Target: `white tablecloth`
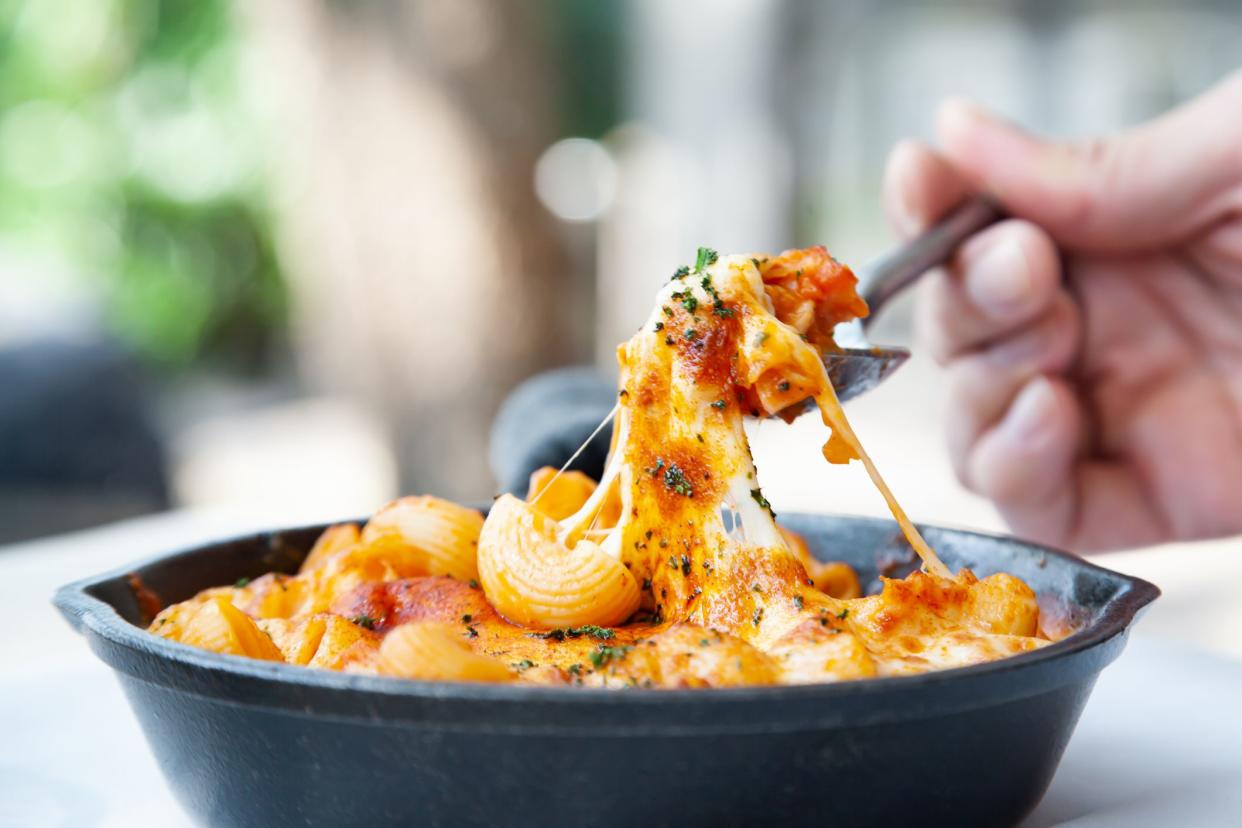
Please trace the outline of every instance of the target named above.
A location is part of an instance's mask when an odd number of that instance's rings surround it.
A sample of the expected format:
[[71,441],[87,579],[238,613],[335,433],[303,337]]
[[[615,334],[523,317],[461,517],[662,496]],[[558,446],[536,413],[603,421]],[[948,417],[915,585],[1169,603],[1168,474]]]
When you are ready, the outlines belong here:
[[[59,584],[164,550],[256,527],[255,517],[215,513],[173,513],[94,531],[0,549],[0,603],[5,614],[0,634],[0,826],[176,826],[188,823],[163,781],[115,679],[49,606],[50,594]],[[1102,676],[1049,792],[1028,826],[1242,826],[1242,662],[1196,652],[1144,635],[1141,621],[1126,653]]]

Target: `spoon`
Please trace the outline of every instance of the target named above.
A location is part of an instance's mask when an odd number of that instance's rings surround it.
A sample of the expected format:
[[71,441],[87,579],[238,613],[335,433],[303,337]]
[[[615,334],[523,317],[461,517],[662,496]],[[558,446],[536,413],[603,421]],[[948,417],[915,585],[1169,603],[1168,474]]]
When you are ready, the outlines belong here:
[[873,346],[866,337],[866,329],[880,311],[894,297],[931,269],[947,262],[958,246],[971,235],[1001,219],[1004,215],[995,203],[986,197],[976,196],[965,201],[918,237],[858,268],[859,292],[872,311],[867,318],[838,325],[833,334],[840,350],[825,354],[823,360],[838,398],[843,401],[856,397],[883,382],[909,358],[910,352],[902,347]]

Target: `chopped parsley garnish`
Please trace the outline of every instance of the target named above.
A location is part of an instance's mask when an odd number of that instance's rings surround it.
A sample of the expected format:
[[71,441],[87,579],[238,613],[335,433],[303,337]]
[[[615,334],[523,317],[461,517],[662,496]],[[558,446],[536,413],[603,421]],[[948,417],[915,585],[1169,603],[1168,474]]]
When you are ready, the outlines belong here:
[[723,410],[727,405],[726,401],[722,400],[716,400],[710,404],[712,408],[719,410]]
[[804,600],[803,596],[799,595],[795,595],[793,598],[793,602],[796,608],[800,610],[804,608]]
[[698,304],[697,298],[688,290],[681,296],[681,303],[687,312],[693,314],[697,310]]
[[568,629],[568,633],[571,637],[579,635],[584,635],[599,639],[609,640],[615,637],[614,631],[597,625],[590,624]]
[[688,267],[683,265],[677,268],[674,273],[672,279],[681,279],[690,274],[690,270]]
[[775,519],[775,514],[768,500],[763,495],[760,489],[756,488],[750,490],[751,497]]
[[664,483],[667,488],[681,495],[688,497],[693,497],[693,489],[682,470],[675,463],[668,466],[664,473]]
[[633,647],[628,645],[612,646],[600,644],[590,653],[590,659],[594,668],[599,669],[608,664],[614,660],[622,660]]
[[562,628],[557,628],[543,632],[529,633],[529,637],[562,641],[568,638],[575,638],[586,636],[601,640],[611,640],[616,636],[613,630],[589,624],[576,627]]
[[717,316],[723,318],[733,317],[735,313],[734,309],[727,307],[722,300],[713,284],[710,276],[705,275],[701,280],[700,284],[703,289],[713,300],[713,313]]
[[698,332],[695,328],[690,328],[685,330],[684,335],[686,339],[692,341],[696,340],[699,336]]
[[468,584],[469,588],[474,589],[479,589],[479,582],[475,579],[469,579]]
[[251,578],[243,576],[238,579],[234,584],[234,588],[240,589],[245,587],[251,582]]
[[658,321],[654,323],[653,329],[657,332],[663,329],[665,323]]
[[848,616],[850,609],[846,608],[836,615],[837,620],[845,620]]
[[676,341],[672,335],[667,335],[665,339],[665,345],[674,345]]
[[675,314],[673,310],[667,306],[662,306],[662,310],[667,317],[671,317]]
[[578,663],[575,663],[568,668],[568,674],[576,676],[581,675],[582,665]]
[[529,659],[525,659],[511,665],[520,673],[535,666],[535,663]]
[[764,611],[762,607],[755,609],[752,615],[752,621],[755,626],[759,626],[764,614]]
[[361,614],[350,619],[355,624],[369,630],[373,630],[377,620],[365,614]]
[[467,637],[472,638],[478,638],[478,632],[476,628],[467,624],[466,631],[467,629]]
[[717,261],[718,255],[716,251],[710,248],[704,247],[700,247],[697,251],[696,262],[694,268],[695,272],[700,272]]
[[782,391],[782,392],[790,390],[790,382],[786,380],[782,381],[778,384],[778,390]]

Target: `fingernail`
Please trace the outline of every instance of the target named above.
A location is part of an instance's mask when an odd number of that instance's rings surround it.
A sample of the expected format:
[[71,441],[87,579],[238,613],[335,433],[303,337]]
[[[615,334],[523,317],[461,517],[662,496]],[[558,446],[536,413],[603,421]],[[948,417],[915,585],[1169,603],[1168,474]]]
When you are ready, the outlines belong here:
[[1050,381],[1044,377],[1037,377],[1029,382],[1019,393],[1012,404],[1000,427],[1006,438],[1021,446],[1028,452],[1041,449],[1053,431],[1050,427],[1055,407],[1055,393]]
[[901,238],[912,238],[924,229],[924,222],[916,216],[910,205],[904,184],[912,180],[917,174],[913,169],[915,163],[916,147],[912,142],[903,140],[894,147],[888,164],[889,170],[885,183],[889,190],[888,201],[895,228]]
[[955,97],[945,100],[941,105],[937,113],[937,130],[943,139],[950,142],[958,135],[971,129],[974,125],[990,123],[992,119],[988,113],[972,101],[959,97]]
[[946,133],[954,133],[982,126],[1010,125],[1009,123],[973,101],[962,97],[951,97],[942,103],[937,114],[937,126],[943,137]]
[[1019,243],[1011,239],[999,241],[981,254],[978,260],[970,265],[966,278],[968,293],[974,303],[984,312],[996,317],[1009,318],[1021,312],[1027,305],[1033,293],[1034,284],[1027,259]]

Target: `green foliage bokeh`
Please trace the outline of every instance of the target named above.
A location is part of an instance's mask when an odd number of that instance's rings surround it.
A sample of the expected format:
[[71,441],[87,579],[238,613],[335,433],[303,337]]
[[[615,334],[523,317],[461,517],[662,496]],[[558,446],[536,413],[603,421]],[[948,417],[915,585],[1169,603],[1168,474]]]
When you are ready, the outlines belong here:
[[89,297],[107,329],[148,362],[172,370],[208,365],[243,371],[263,369],[284,329],[285,297],[264,202],[257,127],[238,77],[239,52],[227,0],[0,0],[0,247],[6,278],[58,280],[71,292]]

